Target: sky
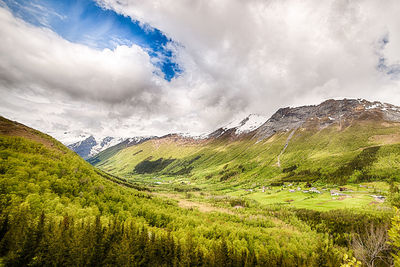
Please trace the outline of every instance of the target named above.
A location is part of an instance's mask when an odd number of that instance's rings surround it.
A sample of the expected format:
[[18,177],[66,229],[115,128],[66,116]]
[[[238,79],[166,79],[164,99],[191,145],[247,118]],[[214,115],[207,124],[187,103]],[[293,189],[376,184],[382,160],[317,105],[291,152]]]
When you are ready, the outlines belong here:
[[253,113],[269,116],[281,107],[317,104],[329,98],[362,98],[400,105],[400,7],[398,0],[322,0],[208,0],[66,0],[62,1],[42,0],[0,0],[0,115],[20,122],[50,134],[67,144],[82,133],[106,136],[129,137],[143,135],[161,135],[173,132],[208,133],[225,124]]

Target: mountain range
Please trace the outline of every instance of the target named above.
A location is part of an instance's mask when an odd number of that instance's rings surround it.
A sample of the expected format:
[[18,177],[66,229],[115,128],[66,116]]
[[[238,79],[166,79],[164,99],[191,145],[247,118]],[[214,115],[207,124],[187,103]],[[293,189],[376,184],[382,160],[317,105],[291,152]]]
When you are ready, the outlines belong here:
[[[222,266],[321,266],[321,260],[328,266],[337,266],[353,251],[348,237],[354,234],[355,227],[368,230],[359,234],[363,240],[371,236],[369,229],[377,225],[387,227],[393,215],[389,205],[376,201],[387,198],[389,203],[396,203],[400,170],[400,108],[389,104],[348,99],[325,101],[319,105],[280,109],[266,121],[255,115],[223,127],[206,136],[195,137],[184,134],[173,134],[145,139],[127,139],[102,151],[86,161],[51,137],[21,124],[0,117],[0,230],[1,260],[6,266],[111,265],[182,266],[214,266],[216,261]],[[94,136],[87,141],[92,147],[107,147],[113,139],[97,142]]]
[[209,134],[205,134],[198,136],[191,135],[190,133],[181,133],[171,134],[160,137],[154,136],[125,138],[108,136],[104,137],[96,138],[92,135],[81,135],[83,138],[79,141],[66,146],[85,159],[88,159],[113,146],[127,147],[139,144],[147,140],[165,138],[172,135],[195,140],[204,140],[220,138],[236,138],[244,136],[250,136],[259,140],[266,139],[276,133],[288,131],[300,128],[310,128],[314,127],[321,129],[337,123],[341,127],[345,127],[350,124],[355,120],[365,119],[376,120],[385,120],[393,122],[400,122],[400,108],[390,104],[357,99],[350,99],[336,100],[330,99],[318,105],[303,106],[293,108],[289,107],[280,109],[268,119],[265,115],[251,114],[244,119],[233,121]]
[[[92,135],[81,135],[83,138],[79,141],[67,145],[67,147],[74,151],[79,155],[86,160],[95,156],[101,152],[111,147],[116,146],[121,148],[136,145],[148,140],[156,138],[163,138],[169,135],[161,137],[153,136],[137,136],[128,138],[116,137],[100,137],[96,138]],[[196,139],[203,139],[214,138],[222,136],[224,133],[231,132],[238,136],[248,133],[256,129],[268,119],[264,116],[255,114],[251,114],[244,119],[237,121],[233,121],[210,134],[205,134],[197,136],[189,133],[182,133],[168,134],[171,135],[176,135],[183,138]]]
[[90,159],[90,163],[113,174],[128,177],[136,174],[165,175],[189,175],[201,179],[212,178],[219,181],[246,182],[263,181],[326,180],[343,183],[354,180],[392,179],[400,174],[400,160],[396,151],[400,149],[400,108],[390,104],[357,99],[344,99],[342,100],[328,100],[318,105],[314,105],[280,109],[268,119],[262,116],[251,115],[237,123],[231,123],[201,138],[178,134],[172,134],[161,137],[154,137],[138,144],[127,146],[116,146],[106,149]]
[[[328,234],[318,232],[311,228],[310,218],[321,218],[319,214],[310,217],[309,213],[289,210],[279,213],[250,205],[247,199],[229,197],[214,197],[206,191],[200,193],[209,201],[214,201],[219,207],[207,202],[197,203],[208,210],[199,210],[190,206],[182,206],[182,202],[172,198],[170,194],[166,197],[146,186],[104,172],[92,166],[72,151],[50,136],[16,122],[0,117],[0,265],[11,266],[213,266],[217,263],[221,266],[318,266],[321,259],[329,266],[338,266],[349,250],[346,244],[336,245]],[[386,214],[368,215],[354,212],[326,214],[323,225],[333,225],[338,214],[357,221],[358,225],[365,227],[372,217],[373,222],[390,221]],[[119,153],[129,151],[130,157],[150,152],[138,150],[133,153],[130,149],[151,144],[163,146],[166,140],[191,146],[189,139],[174,135],[155,139],[122,149]],[[189,190],[193,192],[183,191],[189,196],[200,189],[196,187],[189,188],[179,182],[179,190]],[[159,165],[147,166],[137,166],[137,172],[145,173],[151,168],[163,169]],[[154,161],[167,166],[173,159]],[[350,227],[346,227],[340,237],[350,233]],[[175,151],[183,157],[188,151]],[[339,223],[326,229],[334,229]],[[191,158],[194,163],[199,158]],[[237,209],[238,204],[243,210]],[[191,163],[187,162],[188,169]]]
[[130,146],[135,145],[150,139],[154,137],[134,137],[130,138],[112,137],[108,136],[103,138],[96,138],[92,135],[84,138],[83,140],[67,145],[68,148],[76,152],[80,156],[86,160],[97,155],[99,153],[111,147],[119,145],[120,146]]

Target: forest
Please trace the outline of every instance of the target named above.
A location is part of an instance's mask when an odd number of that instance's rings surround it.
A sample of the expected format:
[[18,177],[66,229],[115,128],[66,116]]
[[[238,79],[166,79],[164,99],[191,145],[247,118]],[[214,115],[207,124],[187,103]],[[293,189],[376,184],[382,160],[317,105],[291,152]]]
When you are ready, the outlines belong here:
[[[0,263],[6,266],[173,266],[339,266],[343,264],[352,264],[353,257],[364,262],[372,262],[376,266],[389,266],[397,258],[400,241],[400,220],[391,209],[383,211],[348,209],[325,211],[314,211],[306,209],[296,209],[280,205],[267,205],[261,206],[240,197],[220,199],[221,208],[217,211],[205,212],[195,208],[182,208],[174,198],[165,199],[145,186],[138,185],[96,169],[53,139],[36,131],[32,135],[47,141],[43,143],[31,138],[6,135],[0,135]],[[392,197],[393,204],[399,206],[399,195],[397,187],[393,184]],[[368,246],[375,244],[382,246],[377,253],[371,254]],[[188,186],[184,193],[189,199],[193,188]],[[355,243],[369,244],[357,249]]]

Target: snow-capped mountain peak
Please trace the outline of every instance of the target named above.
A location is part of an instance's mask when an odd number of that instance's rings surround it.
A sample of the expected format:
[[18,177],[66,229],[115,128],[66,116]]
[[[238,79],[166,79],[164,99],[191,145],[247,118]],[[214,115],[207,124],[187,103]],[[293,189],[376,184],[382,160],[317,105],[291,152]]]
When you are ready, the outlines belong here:
[[250,114],[248,117],[241,121],[240,125],[237,127],[235,133],[238,135],[243,133],[247,133],[252,131],[258,128],[259,127],[268,120],[268,117],[262,115],[254,114]]
[[235,120],[224,126],[220,128],[208,135],[209,138],[217,138],[228,135],[239,136],[243,134],[249,133],[257,129],[262,125],[268,120],[268,117],[262,115],[256,114],[250,114],[250,115],[243,119],[237,120]]
[[245,133],[251,132],[259,127],[268,120],[268,117],[266,116],[261,115],[257,114],[251,114],[244,119],[239,120],[235,120],[223,127],[225,131],[230,129],[235,128],[235,134],[238,135]]
[[82,135],[83,139],[77,142],[68,145],[68,149],[69,148],[79,154],[82,158],[87,159],[110,147],[122,142],[128,138],[117,138],[108,136],[103,138],[96,138],[92,135],[85,137],[88,135]]
[[126,146],[130,146],[135,145],[150,139],[154,138],[154,136],[141,136],[128,138],[124,137],[113,137],[109,136],[105,137],[94,137],[93,135],[89,135],[87,138],[85,134],[85,138],[79,141],[69,145],[67,147],[74,151],[84,159],[88,159],[111,147],[115,146],[119,144],[123,144]]
[[102,151],[108,148],[118,144],[126,140],[128,138],[121,138],[111,137],[109,136],[97,141],[96,140],[96,145],[92,147],[88,155],[88,158],[92,157],[96,155]]

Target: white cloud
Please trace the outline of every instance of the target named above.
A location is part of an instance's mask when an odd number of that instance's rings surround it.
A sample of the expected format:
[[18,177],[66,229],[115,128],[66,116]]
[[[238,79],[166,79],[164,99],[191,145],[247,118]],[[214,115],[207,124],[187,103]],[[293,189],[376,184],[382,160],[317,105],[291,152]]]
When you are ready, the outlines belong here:
[[[384,57],[387,64],[400,64],[400,6],[397,0],[380,1],[376,0],[285,1],[271,0],[212,0],[208,1],[160,0],[147,1],[123,0],[97,0],[100,4],[159,29],[179,44],[175,49],[176,59],[183,70],[183,74],[169,83],[154,75],[155,70],[146,53],[136,46],[129,47],[121,46],[114,50],[95,51],[84,46],[69,43],[47,30],[35,28],[15,19],[3,9],[0,14],[3,26],[0,33],[7,41],[0,45],[0,71],[2,94],[11,88],[57,100],[71,107],[62,107],[63,111],[79,110],[71,119],[63,113],[55,115],[54,120],[61,124],[61,118],[67,118],[83,127],[95,130],[97,124],[100,131],[108,132],[112,128],[135,134],[158,134],[176,131],[209,131],[233,119],[251,113],[270,115],[280,106],[314,104],[328,98],[343,97],[364,98],[383,101],[400,105],[400,85],[399,80],[378,70],[379,58]],[[7,99],[7,114],[18,114]],[[389,41],[382,49],[381,42],[386,35]],[[86,113],[85,118],[79,118],[79,112]],[[93,106],[97,111],[88,112]]]
[[97,100],[112,103],[138,96],[142,97],[148,93],[158,89],[154,80],[158,78],[152,74],[154,68],[150,62],[149,57],[140,47],[133,45],[131,47],[119,46],[113,51],[106,49],[101,51],[95,50],[83,45],[71,43],[63,39],[48,29],[34,27],[14,18],[11,14],[4,9],[0,9],[0,18],[1,22],[0,35],[4,37],[0,45],[0,71],[1,82],[16,88],[32,88],[36,87],[46,90],[46,92],[62,92],[73,97],[78,96],[83,99]]
[[49,29],[34,27],[14,17],[8,10],[0,8],[0,34],[2,42],[0,42],[0,91],[2,96],[0,112],[4,115],[12,117],[28,124],[46,131],[53,132],[52,123],[64,124],[74,129],[78,128],[94,131],[102,130],[109,131],[106,126],[117,127],[117,119],[107,123],[108,118],[117,117],[122,119],[135,114],[139,117],[163,105],[162,100],[164,80],[158,76],[153,74],[156,70],[146,52],[136,45],[129,46],[119,46],[114,50],[95,50],[83,45],[75,44],[64,40]]
[[[398,62],[400,50],[400,21],[399,16],[400,6],[396,0],[382,2],[378,1],[275,1],[253,0],[246,1],[234,0],[194,1],[165,0],[147,1],[123,0],[100,0],[103,5],[116,11],[148,23],[161,30],[184,47],[178,54],[184,54],[181,58],[185,71],[180,83],[190,88],[188,94],[192,105],[198,106],[202,117],[207,122],[211,118],[220,123],[238,112],[243,113],[253,112],[270,114],[281,106],[317,103],[327,98],[341,96],[379,100],[400,104],[399,82],[377,70],[379,55],[383,54],[388,62]],[[389,35],[389,42],[382,52],[378,50],[378,44],[385,35]]]

